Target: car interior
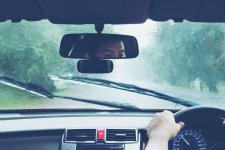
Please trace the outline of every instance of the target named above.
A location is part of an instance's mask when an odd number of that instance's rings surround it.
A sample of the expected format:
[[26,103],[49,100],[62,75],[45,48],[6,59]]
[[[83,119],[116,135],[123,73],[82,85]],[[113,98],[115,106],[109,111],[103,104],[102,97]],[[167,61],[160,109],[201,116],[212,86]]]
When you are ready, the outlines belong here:
[[[169,141],[169,150],[225,150],[225,127],[222,123],[225,119],[225,79],[224,70],[219,68],[225,68],[225,46],[218,46],[217,40],[225,43],[225,1],[221,0],[188,0],[96,0],[1,0],[0,5],[0,55],[0,106],[0,150],[145,150],[148,141],[147,128],[156,113],[166,110],[173,112],[176,122],[182,121],[186,126],[179,132],[175,138]],[[180,86],[185,86],[185,83],[180,83],[178,87],[164,90],[166,81],[154,87],[155,84],[147,85],[152,72],[144,72],[154,57],[163,64],[157,76],[170,76],[164,70],[169,61],[164,60],[164,55],[158,59],[159,54],[151,53],[146,60],[143,56],[148,54],[142,45],[145,41],[131,33],[138,31],[149,22],[161,23],[161,28],[167,22],[170,27],[155,38],[177,40],[183,38],[176,38],[176,32],[180,36],[191,32],[182,26],[194,23],[193,32],[199,30],[201,37],[193,42],[201,43],[200,39],[207,39],[208,32],[212,31],[210,27],[200,31],[198,25],[206,24],[210,26],[218,25],[221,30],[214,30],[210,36],[221,37],[210,40],[214,46],[210,52],[207,61],[214,60],[214,50],[216,59],[214,66],[203,73],[197,71],[175,76],[173,83],[182,82],[186,74],[193,83],[193,87],[199,85],[200,94],[207,88],[208,95],[199,94],[195,91]],[[207,57],[200,55],[195,58],[186,60],[186,52],[182,57],[180,70],[187,70],[185,64],[190,64],[190,61],[200,64],[196,70],[201,70],[201,59]],[[214,76],[218,77],[217,87],[207,86],[212,85],[212,81],[200,84],[205,78],[199,78],[202,74],[208,77],[207,81]],[[130,77],[136,75],[138,81],[145,77],[145,81],[139,84],[131,78],[131,82],[125,82],[124,74]],[[164,45],[168,50],[170,46],[160,40],[154,51],[161,51],[160,46]],[[47,73],[43,75],[45,68],[38,63],[50,60]],[[172,60],[179,57],[182,48],[177,46],[176,53],[171,54]],[[29,47],[30,43],[36,43],[40,46],[33,46],[36,52],[23,47]],[[174,26],[178,26],[179,31],[175,31],[172,35],[168,33]],[[128,33],[121,32],[134,25],[138,25]],[[141,63],[142,59],[146,65],[133,65],[138,58]],[[56,54],[50,53],[45,45],[55,50]],[[189,49],[194,49],[188,52],[194,54],[196,47],[190,45]],[[112,32],[114,26],[119,26],[123,29]],[[221,70],[220,74],[209,74],[214,70]],[[152,24],[147,24],[147,28],[143,30],[145,35]],[[51,83],[56,88],[51,90],[48,86],[43,86]],[[23,92],[28,92],[26,101],[21,101],[24,97]],[[183,41],[177,41],[182,45],[189,39],[185,37]],[[37,65],[41,68],[32,70],[28,68]],[[115,73],[119,81],[112,80]],[[210,47],[209,41],[201,44]],[[40,36],[37,32],[42,32],[46,36]],[[39,44],[40,40],[45,41],[44,45]],[[196,77],[189,77],[196,72]],[[24,39],[18,38],[20,33]],[[189,38],[195,37],[194,32]],[[217,46],[220,51],[216,54]],[[156,28],[153,32],[160,32]],[[124,71],[122,67],[129,67]],[[51,46],[52,42],[57,46]],[[28,27],[30,22],[33,26]],[[38,28],[40,24],[45,24]],[[12,66],[9,61],[13,61]],[[175,70],[175,74],[180,72]],[[170,91],[175,91],[172,95]],[[62,31],[65,27],[66,32]],[[179,34],[180,30],[184,33]],[[151,41],[150,37],[147,42]],[[180,96],[185,93],[184,97]]]

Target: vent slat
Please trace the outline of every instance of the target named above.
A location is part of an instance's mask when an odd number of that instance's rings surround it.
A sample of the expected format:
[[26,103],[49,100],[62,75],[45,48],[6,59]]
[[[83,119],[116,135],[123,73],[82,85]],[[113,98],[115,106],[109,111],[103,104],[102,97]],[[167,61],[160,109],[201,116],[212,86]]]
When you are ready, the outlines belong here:
[[136,141],[137,137],[136,139],[137,134],[136,136],[136,130],[134,129],[108,129],[106,133],[106,141],[117,141],[115,142],[130,141],[128,142]]
[[91,142],[95,142],[96,140],[96,129],[69,129],[68,131],[67,129],[65,140],[66,138],[66,142],[87,142],[87,141]]

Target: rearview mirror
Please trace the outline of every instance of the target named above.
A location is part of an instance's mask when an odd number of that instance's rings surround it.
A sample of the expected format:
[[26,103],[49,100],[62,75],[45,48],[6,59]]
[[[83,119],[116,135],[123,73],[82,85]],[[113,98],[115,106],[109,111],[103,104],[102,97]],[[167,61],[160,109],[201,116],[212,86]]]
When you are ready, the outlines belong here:
[[118,59],[133,58],[137,57],[139,53],[138,44],[136,38],[132,36],[123,35],[105,34],[67,34],[62,38],[60,48],[60,55],[65,58],[69,58],[90,59]]
[[110,60],[79,60],[77,64],[77,70],[81,73],[111,73],[113,70],[113,62]]

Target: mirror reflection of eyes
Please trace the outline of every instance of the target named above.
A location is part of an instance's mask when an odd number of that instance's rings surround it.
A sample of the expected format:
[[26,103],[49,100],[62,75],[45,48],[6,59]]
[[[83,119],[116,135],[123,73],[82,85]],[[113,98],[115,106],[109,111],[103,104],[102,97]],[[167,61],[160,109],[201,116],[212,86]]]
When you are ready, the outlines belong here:
[[113,58],[112,54],[106,54],[101,58],[108,58],[106,59]]
[[101,51],[96,53],[96,54],[98,58],[112,58],[113,56],[113,51],[108,50],[105,50]]
[[97,54],[97,57],[100,58],[125,58],[126,57],[125,52],[125,50],[122,50],[118,51],[106,49],[106,50],[99,51]]
[[126,57],[125,52],[126,51],[122,51],[121,53],[120,51],[120,55],[119,58],[125,58]]

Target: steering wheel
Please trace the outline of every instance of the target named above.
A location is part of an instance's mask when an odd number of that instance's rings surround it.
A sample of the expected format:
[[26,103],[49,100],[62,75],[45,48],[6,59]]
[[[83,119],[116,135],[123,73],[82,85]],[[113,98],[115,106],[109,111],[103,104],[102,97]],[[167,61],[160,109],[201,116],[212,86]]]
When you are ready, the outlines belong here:
[[201,119],[198,117],[214,117],[212,116],[218,117],[225,118],[225,109],[215,107],[199,106],[193,106],[195,107],[190,107],[186,109],[181,110],[174,114],[174,115],[176,122],[185,121],[183,120],[192,119],[190,120],[197,119]]
[[[221,127],[222,125],[223,120],[225,117],[225,110],[221,108],[212,107],[202,106],[195,106],[180,111],[174,114],[174,115],[176,122],[181,122],[181,121],[185,123],[185,129],[186,127],[190,128],[194,126],[198,126],[204,128],[205,125],[210,124],[217,122],[221,123]],[[182,134],[178,134],[177,137],[169,142],[169,148],[170,150],[183,149],[198,150],[203,148],[201,147],[199,147],[193,144],[194,139],[193,137],[193,141],[188,141],[181,136],[186,136],[186,134],[192,134],[189,132],[196,132],[192,130],[185,130]],[[180,146],[177,146],[173,143],[175,142],[176,143],[180,139],[181,142],[176,144]],[[184,143],[184,147],[182,149],[182,145],[181,143]],[[193,136],[198,133],[192,133]],[[204,140],[200,140],[197,142],[202,141]],[[186,147],[185,145],[186,143]]]

